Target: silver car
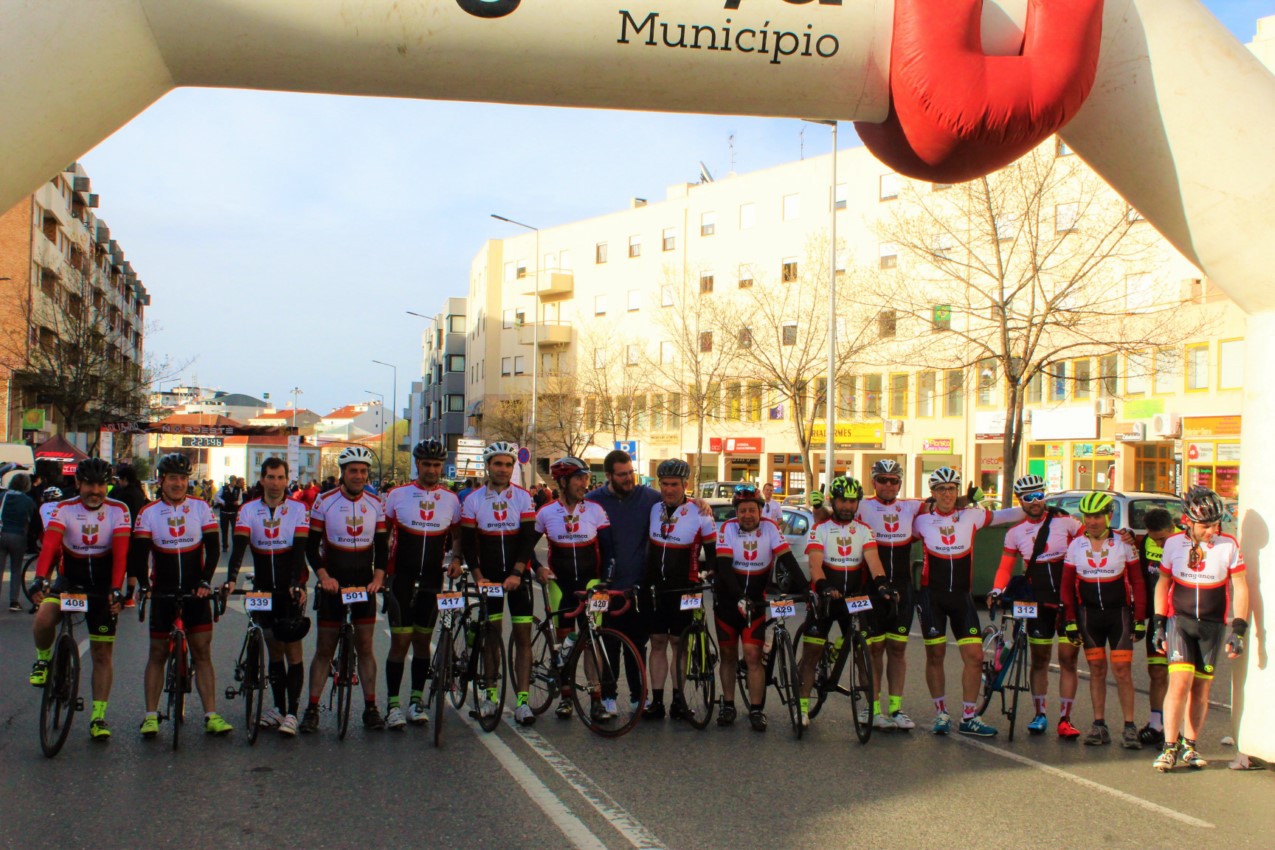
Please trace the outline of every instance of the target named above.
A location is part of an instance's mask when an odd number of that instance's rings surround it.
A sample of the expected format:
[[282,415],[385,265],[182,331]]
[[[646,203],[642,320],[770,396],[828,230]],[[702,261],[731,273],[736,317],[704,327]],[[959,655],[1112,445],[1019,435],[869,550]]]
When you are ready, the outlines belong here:
[[[1130,492],[1110,491],[1114,501],[1114,509],[1111,523],[1113,528],[1128,528],[1138,534],[1146,533],[1144,517],[1149,509],[1162,508],[1168,510],[1175,522],[1181,517],[1181,499],[1176,494],[1156,492]],[[1086,490],[1066,490],[1046,496],[1047,504],[1058,507],[1079,519],[1078,507],[1081,500],[1092,491]]]

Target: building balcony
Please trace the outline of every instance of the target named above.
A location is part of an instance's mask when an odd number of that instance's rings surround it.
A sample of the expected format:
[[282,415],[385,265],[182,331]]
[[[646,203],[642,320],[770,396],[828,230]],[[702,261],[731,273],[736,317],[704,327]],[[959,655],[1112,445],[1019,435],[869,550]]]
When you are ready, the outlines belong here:
[[563,347],[569,345],[572,340],[572,329],[569,322],[561,321],[547,321],[538,323],[528,323],[519,327],[519,343],[523,345],[530,345],[537,344],[541,348]]
[[36,201],[46,213],[54,216],[61,225],[65,227],[71,219],[70,212],[67,207],[65,199],[57,190],[52,183],[44,183],[36,193]]
[[523,279],[521,295],[538,295],[542,298],[571,295],[574,290],[574,275],[571,270],[551,269],[543,269],[538,273],[541,279],[539,289],[537,294],[536,276],[529,276]]

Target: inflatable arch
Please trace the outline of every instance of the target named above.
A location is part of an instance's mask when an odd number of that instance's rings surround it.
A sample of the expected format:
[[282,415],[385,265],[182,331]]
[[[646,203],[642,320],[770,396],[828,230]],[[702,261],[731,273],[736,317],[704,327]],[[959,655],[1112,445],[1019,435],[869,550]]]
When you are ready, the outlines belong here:
[[853,120],[872,151],[900,172],[946,182],[992,171],[1059,128],[1066,142],[1249,313],[1242,449],[1245,469],[1242,536],[1256,612],[1246,663],[1237,670],[1234,700],[1242,750],[1275,762],[1275,676],[1263,603],[1275,604],[1275,549],[1269,542],[1275,503],[1275,445],[1261,426],[1275,420],[1275,390],[1262,380],[1275,362],[1275,173],[1269,158],[1275,131],[1275,78],[1195,0],[632,0],[269,0],[6,0],[0,36],[0,208],[7,208],[176,86],[205,86],[591,107]]

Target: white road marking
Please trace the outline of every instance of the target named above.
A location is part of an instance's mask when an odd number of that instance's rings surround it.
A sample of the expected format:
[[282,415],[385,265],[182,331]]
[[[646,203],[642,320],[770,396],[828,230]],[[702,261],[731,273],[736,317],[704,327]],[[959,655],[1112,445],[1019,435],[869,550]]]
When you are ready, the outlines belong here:
[[90,641],[88,637],[85,637],[78,642],[77,647],[80,656],[84,656],[88,650],[90,645]]
[[1050,775],[1073,783],[1091,790],[1098,791],[1130,804],[1188,825],[1201,828],[1215,828],[1214,824],[1193,817],[1127,793],[1076,775],[1013,752],[957,735],[950,738],[957,743],[1037,769]]
[[613,798],[543,737],[532,729],[518,726],[507,716],[504,721],[565,781],[578,793],[637,850],[661,850],[665,847],[656,836],[644,827]]

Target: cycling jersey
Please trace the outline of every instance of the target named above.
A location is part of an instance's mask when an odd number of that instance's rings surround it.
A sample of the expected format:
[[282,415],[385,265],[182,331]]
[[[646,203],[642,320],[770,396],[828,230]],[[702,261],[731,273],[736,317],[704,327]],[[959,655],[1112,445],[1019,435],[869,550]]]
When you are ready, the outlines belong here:
[[1049,514],[1043,514],[1039,519],[1026,518],[1008,530],[1000,563],[993,585],[997,591],[1004,592],[1009,582],[1020,556],[1037,602],[1046,605],[1059,605],[1063,563],[1069,544],[1082,533],[1083,527],[1079,520],[1065,516],[1055,516],[1049,520],[1048,538],[1033,567],[1028,570],[1040,530]]
[[[1154,593],[1159,577],[1159,571],[1163,548],[1148,534],[1142,538],[1139,545],[1146,587],[1148,617],[1154,616]],[[1146,632],[1145,642],[1148,664],[1155,665],[1167,664],[1164,650],[1156,650],[1153,624],[1149,622]]]
[[1209,544],[1194,544],[1185,533],[1177,533],[1165,541],[1160,564],[1160,573],[1170,581],[1168,616],[1188,617],[1210,621],[1225,622],[1230,596],[1230,577],[1244,571],[1245,567],[1238,543],[1231,535],[1217,534]]
[[741,528],[737,519],[729,519],[723,523],[717,534],[715,548],[715,556],[721,569],[723,583],[736,594],[758,599],[762,596],[771,576],[775,560],[790,552],[790,547],[777,526],[769,520],[762,519],[755,529],[747,532]]
[[478,569],[485,580],[500,581],[512,574],[516,563],[528,563],[531,555],[530,539],[534,530],[535,512],[533,499],[528,491],[516,485],[509,485],[502,490],[495,490],[489,485],[476,490],[466,498],[462,507],[461,522],[466,561],[472,569]]
[[442,567],[452,541],[451,534],[461,520],[461,505],[456,495],[446,488],[438,485],[427,489],[414,482],[394,489],[386,498],[385,507],[386,518],[393,531],[393,542],[389,562],[388,574],[407,576],[413,581],[428,573],[432,582],[441,578],[438,574]]
[[375,571],[387,569],[388,543],[383,505],[379,498],[365,491],[351,499],[343,488],[339,487],[319,497],[310,513],[310,533],[307,542],[307,555],[316,572],[322,569],[344,586],[364,586],[372,580]]
[[65,583],[98,592],[105,592],[123,586],[127,566],[131,521],[127,506],[108,498],[96,509],[90,509],[77,497],[59,503],[42,506],[56,508],[46,526],[36,572],[37,577],[46,578],[61,557],[60,574]]
[[58,507],[61,502],[46,502],[41,504],[38,510],[39,517],[43,528],[47,529]]
[[914,534],[914,522],[925,503],[914,499],[899,499],[886,503],[875,497],[861,501],[857,516],[871,528],[878,548],[878,553],[886,576],[896,588],[910,590],[912,585],[911,546],[916,538]]
[[[610,523],[606,513],[599,504],[581,501],[569,509],[560,499],[547,504],[537,512],[535,522],[536,541],[542,534],[548,538],[548,566],[558,580],[576,583],[580,581],[599,578],[604,574],[604,562],[610,558]],[[607,552],[602,553],[604,535]]]
[[1145,618],[1145,591],[1141,566],[1136,550],[1116,535],[1109,533],[1104,539],[1096,541],[1084,536],[1074,539],[1068,547],[1064,562],[1062,598],[1066,619],[1075,620],[1078,603],[1085,606],[1102,610],[1132,607],[1135,618]]
[[869,584],[865,556],[866,550],[878,548],[874,533],[867,523],[857,518],[845,525],[830,519],[816,524],[809,535],[805,551],[808,557],[815,550],[823,554],[822,570],[829,585],[844,595],[858,595],[868,592]]
[[141,580],[145,576],[149,559],[155,588],[159,592],[192,591],[202,582],[211,582],[220,554],[218,522],[208,504],[200,499],[188,496],[176,504],[163,500],[151,502],[142,508],[136,520],[130,551],[130,571]]
[[306,539],[309,531],[309,516],[304,504],[286,499],[279,506],[271,507],[261,499],[255,499],[243,504],[236,521],[234,546],[228,568],[228,582],[235,582],[246,550],[250,548],[253,554],[255,588],[259,590],[286,590],[295,585],[304,585],[308,575],[304,556]]
[[1020,508],[1015,508],[994,512],[976,507],[969,507],[950,514],[930,513],[917,516],[913,521],[914,532],[923,543],[925,554],[921,585],[938,591],[968,593],[972,587],[974,540],[978,531],[990,525],[1014,521],[1025,516]]
[[687,502],[672,507],[661,502],[652,506],[650,514],[646,584],[650,587],[664,587],[683,588],[699,581],[698,557],[700,546],[715,548],[708,554],[711,563],[715,550],[716,533],[713,517],[704,515],[694,504]]

